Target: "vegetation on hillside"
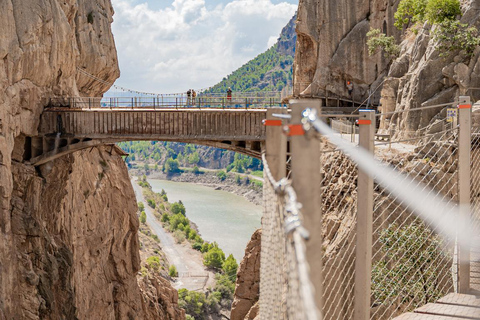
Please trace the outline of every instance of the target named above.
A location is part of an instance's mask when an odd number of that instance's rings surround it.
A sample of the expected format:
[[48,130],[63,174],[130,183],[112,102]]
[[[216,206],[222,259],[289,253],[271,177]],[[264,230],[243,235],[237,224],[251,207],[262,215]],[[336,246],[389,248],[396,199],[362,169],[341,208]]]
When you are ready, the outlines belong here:
[[[459,0],[401,0],[394,16],[395,20],[394,26],[400,29],[407,27],[415,33],[417,33],[421,25],[427,22],[435,27],[432,30],[432,34],[437,44],[441,56],[447,56],[456,51],[463,50],[467,57],[471,57],[476,47],[480,45],[480,39],[478,30],[475,26],[471,26],[460,22],[461,12],[460,4]],[[398,48],[393,37],[388,37],[378,29],[372,29],[367,35],[368,38],[367,43],[370,54],[374,54],[379,50],[383,50],[389,58],[397,56],[399,52]]]
[[225,78],[218,84],[212,87],[207,93],[225,93],[229,87],[234,91],[246,92],[255,91],[281,91],[287,85],[291,85],[292,81],[292,75],[293,57],[279,53],[277,49],[277,44],[244,65]]
[[189,167],[195,173],[201,173],[197,166],[209,167],[211,163],[220,164],[228,171],[243,173],[263,170],[263,166],[260,160],[230,151],[184,143],[147,141],[131,141],[129,142],[122,142],[118,144],[121,149],[130,154],[125,160],[130,167],[138,163],[142,163],[143,167],[147,172],[151,170],[161,170],[167,174],[181,173],[183,168]]
[[[381,233],[379,241],[384,255],[383,259],[373,264],[372,272],[372,292],[376,303],[384,303],[389,300],[399,299],[402,304],[407,303],[412,306],[434,302],[444,294],[445,288],[449,287],[446,283],[450,281],[448,276],[450,271],[451,259],[444,250],[442,241],[439,235],[433,234],[420,220],[402,227],[392,224]],[[442,279],[438,281],[433,279]]]
[[[204,319],[206,314],[217,313],[223,308],[229,309],[233,300],[233,296],[238,266],[237,262],[231,254],[226,259],[223,251],[216,242],[212,243],[204,240],[198,233],[194,224],[190,222],[186,215],[187,213],[185,207],[181,201],[173,203],[168,202],[168,198],[166,193],[163,189],[160,193],[154,193],[145,176],[138,182],[143,189],[143,193],[145,198],[154,212],[155,217],[161,222],[166,230],[172,232],[177,242],[181,243],[187,241],[194,249],[203,253],[204,261],[204,265],[216,273],[216,284],[214,288],[209,288],[206,293],[191,291],[184,289],[179,290],[179,306],[185,309],[187,314],[194,319]],[[158,271],[160,263],[157,257],[151,257],[147,259],[147,264],[151,270]],[[171,277],[177,277],[178,273],[175,266],[170,266],[168,272]],[[139,211],[144,212],[145,208],[144,203],[138,203]]]
[[292,69],[294,58],[296,39],[295,25],[296,14],[281,32],[276,44],[263,53],[259,55],[223,79],[222,81],[205,92],[210,93],[225,93],[229,87],[235,92],[268,91],[281,91],[287,86],[292,86]]

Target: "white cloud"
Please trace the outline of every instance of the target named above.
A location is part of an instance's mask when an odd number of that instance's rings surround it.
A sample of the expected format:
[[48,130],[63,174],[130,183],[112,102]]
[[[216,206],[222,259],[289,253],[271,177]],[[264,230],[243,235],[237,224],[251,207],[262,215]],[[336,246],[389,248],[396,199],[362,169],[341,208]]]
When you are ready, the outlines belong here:
[[[147,2],[139,3],[139,0],[112,0],[115,11],[113,28],[122,76],[115,84],[141,91],[160,93],[179,92],[192,88],[198,89],[212,86],[234,70],[272,45],[278,37],[280,32],[295,12],[297,5],[285,2],[275,4],[270,0],[236,0],[214,6],[207,6],[204,0],[174,0],[163,8],[153,9]],[[291,2],[296,0],[286,0]]]

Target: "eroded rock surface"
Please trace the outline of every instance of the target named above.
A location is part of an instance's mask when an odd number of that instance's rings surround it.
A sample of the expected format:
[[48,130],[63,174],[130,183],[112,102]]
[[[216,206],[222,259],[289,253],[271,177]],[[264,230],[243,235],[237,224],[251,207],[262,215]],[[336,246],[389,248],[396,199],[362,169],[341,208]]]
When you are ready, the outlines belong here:
[[[42,111],[52,98],[68,96],[101,96],[109,87],[78,72],[80,68],[111,84],[119,75],[115,46],[110,28],[113,12],[110,0],[0,0],[0,131],[0,319],[183,319],[181,312],[170,312],[170,304],[176,304],[173,291],[153,301],[143,299],[136,277],[139,269],[138,223],[135,198],[123,160],[109,147],[94,148],[76,153],[35,168],[24,161],[28,159],[25,146],[30,136],[35,136]],[[153,311],[147,311],[144,300],[153,306]],[[163,282],[159,282],[167,292],[172,288]],[[162,308],[156,308],[156,304],[163,304]]]
[[[388,61],[380,54],[369,56],[366,44],[366,34],[370,28],[377,28],[390,35],[400,38],[400,33],[393,25],[393,14],[398,3],[384,0],[354,1],[345,0],[341,1],[321,0],[300,0],[298,13],[297,28],[297,43],[294,72],[294,95],[318,96],[333,95],[348,97],[346,81],[352,81],[354,85],[353,96],[354,100],[361,101],[367,97],[369,89],[374,90],[387,72]],[[379,92],[373,96],[372,102],[379,102]]]
[[252,236],[245,251],[245,255],[239,267],[237,274],[236,286],[234,296],[234,300],[232,304],[231,320],[255,319],[258,313],[259,288],[260,278],[260,263],[261,241],[261,231],[259,228]]

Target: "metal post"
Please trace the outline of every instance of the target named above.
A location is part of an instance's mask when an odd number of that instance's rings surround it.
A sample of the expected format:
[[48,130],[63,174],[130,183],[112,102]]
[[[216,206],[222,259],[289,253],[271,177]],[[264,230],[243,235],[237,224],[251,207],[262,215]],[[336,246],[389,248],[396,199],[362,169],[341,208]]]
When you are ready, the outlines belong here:
[[[458,108],[459,135],[458,150],[458,196],[460,213],[466,216],[470,215],[470,164],[471,134],[471,108],[470,97],[466,96],[460,96]],[[470,292],[470,246],[467,245],[457,246],[458,272],[458,292],[466,294]],[[469,227],[464,225],[459,227],[459,232],[463,232],[463,229]]]
[[[366,173],[359,169],[358,171],[357,192],[357,216],[356,239],[355,281],[354,292],[354,320],[370,320],[371,275],[372,263],[372,245],[373,201],[373,178]],[[359,127],[359,145],[370,153],[374,154],[375,115],[373,111],[360,110],[360,117],[358,121]]]
[[[298,200],[302,205],[303,223],[304,227],[309,231],[310,237],[306,244],[306,255],[309,266],[312,271],[310,275],[311,281],[315,289],[315,301],[318,309],[322,311],[323,287],[322,262],[323,253],[322,246],[322,221],[321,198],[321,168],[320,157],[321,145],[319,140],[315,136],[297,135],[293,135],[290,140],[292,185],[297,194]],[[307,108],[316,109],[319,114],[322,102],[321,100],[308,100],[291,100],[290,104],[292,112],[292,126],[301,125],[302,113]]]

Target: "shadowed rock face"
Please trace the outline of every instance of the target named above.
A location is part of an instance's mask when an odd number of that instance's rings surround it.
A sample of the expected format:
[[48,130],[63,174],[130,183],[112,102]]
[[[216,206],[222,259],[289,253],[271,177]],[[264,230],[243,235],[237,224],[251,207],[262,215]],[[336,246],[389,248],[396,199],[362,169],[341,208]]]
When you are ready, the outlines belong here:
[[[109,147],[85,150],[44,165],[37,169],[23,163],[26,140],[36,134],[40,115],[49,98],[56,96],[99,96],[109,87],[78,74],[78,67],[111,83],[119,76],[115,46],[110,28],[113,12],[110,0],[0,0],[0,109],[0,319],[184,319],[183,313],[175,309],[176,299],[156,288],[158,299],[152,300],[148,294],[143,298],[136,279],[139,266],[136,203],[124,163]],[[144,286],[143,291],[153,290],[155,286]],[[163,308],[154,308],[157,303]]]
[[[423,106],[450,102],[460,95],[472,95],[475,100],[480,99],[480,90],[470,88],[480,88],[480,50],[476,50],[471,58],[465,56],[464,52],[456,51],[445,57],[440,57],[436,45],[430,36],[432,27],[427,24],[420,27],[417,35],[410,32],[404,34],[394,26],[394,14],[399,1],[373,0],[367,1],[345,0],[341,1],[323,0],[300,0],[297,25],[297,45],[294,69],[294,96],[327,96],[337,95],[348,98],[346,81],[353,81],[353,99],[359,102],[366,101],[370,89],[373,93],[370,103],[382,105],[382,110],[386,112],[412,109]],[[396,131],[398,137],[408,137],[414,135],[419,128],[428,126],[432,120],[442,108],[412,113],[407,116],[397,115],[382,118],[381,129]],[[400,44],[401,50],[400,56],[393,61],[388,59],[380,52],[372,56],[368,55],[366,34],[372,28],[380,29],[388,36],[394,36]],[[480,27],[479,2],[474,0],[461,1],[463,15],[460,22]]]
[[259,288],[260,278],[260,263],[261,241],[261,231],[259,228],[252,236],[245,251],[245,255],[239,267],[237,274],[236,286],[234,296],[234,300],[232,304],[231,319],[232,320],[255,319],[258,313]]
[[[386,75],[387,62],[381,55],[369,56],[366,44],[366,34],[370,28],[379,28],[389,35],[399,38],[400,33],[393,25],[393,14],[397,4],[393,5],[391,1],[381,0],[372,0],[368,1],[352,0],[335,1],[329,0],[300,0],[298,13],[297,30],[297,44],[294,73],[294,95],[297,96],[301,94],[317,96],[330,95],[348,96],[346,81],[352,81],[354,85],[353,98],[358,101],[363,101],[367,96],[367,90],[376,88],[380,79]],[[378,93],[374,98],[378,101]]]
[[[416,36],[412,34],[404,39],[401,44],[402,51],[400,57],[393,61],[383,87],[381,104],[384,112],[409,110],[424,106],[453,102],[461,95],[467,95],[472,97],[474,102],[480,98],[480,90],[472,88],[480,88],[480,49],[476,49],[472,57],[466,56],[464,52],[458,50],[442,57],[436,47],[431,35],[432,28],[426,24],[421,28]],[[439,115],[443,107],[417,112],[387,116],[382,119],[381,129],[392,130],[399,137],[408,137],[415,136],[417,130],[431,125]],[[473,26],[480,27],[480,5],[477,0],[463,1],[461,22]]]

